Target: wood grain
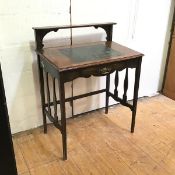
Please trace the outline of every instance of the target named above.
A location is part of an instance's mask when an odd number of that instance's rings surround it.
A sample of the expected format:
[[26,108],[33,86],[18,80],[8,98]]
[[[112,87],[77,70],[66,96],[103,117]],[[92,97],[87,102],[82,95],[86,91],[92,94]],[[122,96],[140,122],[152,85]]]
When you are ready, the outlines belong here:
[[17,141],[16,137],[14,140],[13,138],[13,144],[15,152],[15,157],[17,164],[17,171],[21,173],[20,174],[28,173],[29,169],[28,169],[23,156],[21,151],[17,142]]
[[[37,52],[41,57],[46,59],[57,68],[60,72],[72,69],[83,68],[94,65],[96,65],[108,63],[113,63],[119,61],[127,60],[143,56],[143,54],[133,50],[114,42],[108,41],[105,42],[103,41],[99,42],[89,43],[79,44],[71,46],[57,47],[45,48],[42,50]],[[95,57],[90,61],[82,61],[82,59],[78,62],[74,62],[74,60],[64,55],[60,52],[60,49],[67,48],[74,48],[88,46],[92,46],[95,45],[103,45],[107,47],[105,48],[110,48],[122,54],[118,56],[110,56],[104,59],[105,58],[97,59]]]
[[67,123],[68,137],[68,152],[69,156],[67,161],[62,161],[62,155],[61,134],[51,125],[48,126],[48,134],[43,134],[43,129],[41,128],[34,129],[26,134],[18,135],[14,136],[15,150],[17,161],[18,171],[20,175],[53,175],[57,174],[64,175],[131,175],[139,174],[137,175],[174,175],[175,169],[175,139],[174,135],[175,131],[175,102],[164,96],[160,95],[152,98],[144,98],[139,100],[136,126],[135,133],[131,134],[128,129],[130,125],[130,110],[120,105],[116,105],[114,108],[110,108],[108,114],[104,116],[104,111],[95,112],[73,119],[68,119]]

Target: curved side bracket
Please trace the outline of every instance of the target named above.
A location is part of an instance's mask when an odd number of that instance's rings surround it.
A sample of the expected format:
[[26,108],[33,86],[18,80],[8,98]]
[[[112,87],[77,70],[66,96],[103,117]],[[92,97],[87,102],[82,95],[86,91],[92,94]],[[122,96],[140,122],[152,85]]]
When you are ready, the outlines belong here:
[[107,42],[108,41],[112,41],[113,25],[106,25],[104,26],[95,26],[94,25],[95,29],[99,29],[97,28],[99,27],[105,30],[107,36],[106,37]]
[[47,33],[52,32],[52,31],[56,32],[59,30],[57,29],[47,29],[39,30],[35,29],[35,36],[36,50],[40,50],[44,47],[43,40],[43,39]]
[[101,24],[97,23],[99,24],[91,24],[77,25],[61,26],[42,27],[35,27],[33,28],[35,32],[35,36],[36,50],[38,51],[42,50],[43,46],[44,47],[43,43],[43,39],[46,34],[53,31],[56,32],[60,29],[78,28],[89,27],[95,27],[95,29],[99,28],[99,27],[105,30],[105,31],[107,35],[106,40],[108,41],[112,41],[112,35],[113,29],[113,25],[117,24],[115,23],[99,23]]

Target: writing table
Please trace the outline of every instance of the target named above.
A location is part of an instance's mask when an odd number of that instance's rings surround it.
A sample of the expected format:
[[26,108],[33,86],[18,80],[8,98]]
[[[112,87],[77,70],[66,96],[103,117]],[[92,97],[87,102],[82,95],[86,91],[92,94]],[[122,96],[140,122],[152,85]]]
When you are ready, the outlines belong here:
[[[35,32],[36,50],[38,62],[40,85],[41,101],[42,105],[43,119],[44,131],[46,134],[47,130],[46,115],[55,126],[55,127],[59,129],[62,135],[63,155],[63,159],[66,160],[67,158],[67,142],[66,123],[66,119],[65,102],[72,102],[77,99],[101,93],[106,93],[106,98],[105,113],[108,113],[108,109],[109,97],[112,97],[115,101],[119,102],[123,105],[130,108],[132,112],[131,132],[134,132],[135,121],[137,104],[139,84],[141,65],[142,58],[143,54],[116,43],[112,41],[112,30],[114,23],[105,23],[101,24],[91,24],[85,25],[65,26],[49,27],[33,28]],[[71,46],[57,47],[44,48],[43,41],[44,36],[48,33],[52,31],[56,31],[60,29],[74,28],[78,28],[80,27],[91,27],[100,28],[104,29],[107,35],[107,41],[96,42],[92,43],[79,44]],[[106,76],[106,88],[80,95],[67,98],[65,98],[65,89],[64,84],[73,80],[79,77],[89,78],[87,77],[94,76]],[[135,68],[135,78],[133,98],[133,103],[131,104],[127,102],[128,78],[128,68]],[[122,99],[118,95],[118,85],[119,79],[118,72],[126,68],[124,83],[124,91]],[[115,72],[115,88],[113,93],[109,91],[110,81],[110,74]],[[58,120],[57,107],[58,103],[60,105],[61,121]],[[49,83],[49,75],[52,79],[52,89],[53,93],[50,93],[51,89]],[[56,85],[56,81],[58,86],[59,92],[59,100],[57,100]],[[53,109],[52,111],[51,106]]]

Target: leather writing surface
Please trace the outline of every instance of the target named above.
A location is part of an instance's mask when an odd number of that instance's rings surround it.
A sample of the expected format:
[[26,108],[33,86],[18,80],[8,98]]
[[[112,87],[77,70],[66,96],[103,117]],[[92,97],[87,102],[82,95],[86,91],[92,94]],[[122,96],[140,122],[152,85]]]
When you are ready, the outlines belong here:
[[100,60],[104,58],[107,58],[115,56],[120,56],[121,54],[120,52],[111,48],[106,46],[107,45],[101,44],[97,44],[99,45],[81,46],[83,47],[68,48],[60,49],[59,51],[64,55],[68,57],[75,63],[86,61],[96,60]]
[[68,69],[74,69],[81,68],[89,66],[93,66],[101,64],[107,64],[131,59],[143,56],[143,54],[133,50],[114,42],[109,42],[99,41],[101,42],[79,44],[71,46],[55,47],[54,47],[45,48],[37,53],[42,57],[46,59],[56,67],[60,71],[64,71]]

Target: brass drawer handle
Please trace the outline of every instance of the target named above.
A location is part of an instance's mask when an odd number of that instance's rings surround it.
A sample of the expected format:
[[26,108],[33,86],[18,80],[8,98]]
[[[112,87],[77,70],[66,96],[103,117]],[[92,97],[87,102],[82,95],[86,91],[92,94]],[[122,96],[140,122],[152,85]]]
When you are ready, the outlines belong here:
[[100,73],[104,75],[110,73],[110,70],[112,69],[105,67],[101,69],[100,68]]

